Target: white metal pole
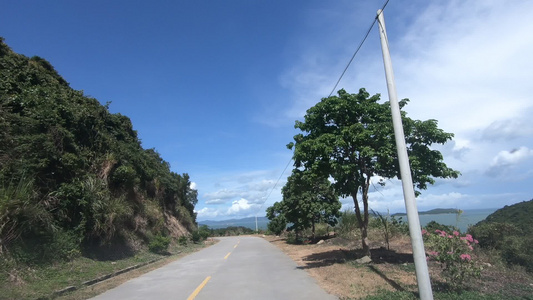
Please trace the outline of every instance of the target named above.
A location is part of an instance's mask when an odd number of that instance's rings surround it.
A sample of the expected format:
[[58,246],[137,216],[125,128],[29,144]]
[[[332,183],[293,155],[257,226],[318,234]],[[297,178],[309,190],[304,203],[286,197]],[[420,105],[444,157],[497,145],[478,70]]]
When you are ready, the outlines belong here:
[[258,232],[258,223],[257,218],[257,214],[256,212],[255,219],[255,228],[256,226],[255,230],[257,234]]
[[397,97],[391,60],[389,50],[384,19],[382,10],[377,10],[380,36],[386,77],[388,92],[392,115],[394,131],[397,148],[400,171],[406,209],[412,246],[417,280],[420,297],[423,300],[432,300],[433,296],[424,247],[413,185],[402,123],[400,110]]

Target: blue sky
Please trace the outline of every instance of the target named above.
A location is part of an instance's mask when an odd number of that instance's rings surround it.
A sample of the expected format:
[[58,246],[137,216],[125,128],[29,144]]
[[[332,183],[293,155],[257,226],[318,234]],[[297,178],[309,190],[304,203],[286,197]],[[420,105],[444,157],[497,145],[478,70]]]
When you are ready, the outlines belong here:
[[[71,86],[104,103],[111,101],[110,110],[129,116],[145,148],[155,148],[177,173],[189,173],[199,193],[198,219],[225,219],[264,215],[264,209],[281,198],[280,189],[290,171],[290,166],[274,190],[274,185],[292,156],[285,146],[296,132],[293,121],[303,118],[305,111],[329,93],[384,1],[236,1],[0,1],[0,33],[13,50],[28,56],[38,55],[50,61]],[[439,180],[416,200],[420,210],[439,207],[476,208],[496,208],[533,198],[533,128],[529,119],[533,112],[533,34],[533,1],[423,1],[391,0],[385,11],[386,22],[399,97],[412,99],[406,110],[415,119],[437,119],[441,128],[456,135],[455,140],[440,148],[448,165],[463,173],[458,180]],[[380,93],[387,98],[378,31],[375,27],[339,86],[351,93],[364,86],[371,94]],[[404,211],[400,182],[391,179],[388,185],[370,194],[370,206],[376,210]],[[342,199],[344,208],[354,207],[350,199]]]

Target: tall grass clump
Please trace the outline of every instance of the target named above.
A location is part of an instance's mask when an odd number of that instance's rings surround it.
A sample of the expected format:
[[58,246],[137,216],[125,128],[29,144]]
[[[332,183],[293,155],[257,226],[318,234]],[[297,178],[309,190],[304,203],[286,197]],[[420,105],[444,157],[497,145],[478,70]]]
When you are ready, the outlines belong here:
[[37,193],[34,189],[32,181],[22,177],[15,185],[12,181],[6,186],[0,188],[0,253],[6,250],[10,243],[14,242],[22,236],[38,234],[52,230],[52,218],[50,213],[46,208],[45,201],[38,199]]
[[350,210],[346,210],[340,213],[339,222],[337,225],[337,231],[341,236],[346,237],[351,237],[349,238],[356,236],[360,232],[356,216],[354,212]]

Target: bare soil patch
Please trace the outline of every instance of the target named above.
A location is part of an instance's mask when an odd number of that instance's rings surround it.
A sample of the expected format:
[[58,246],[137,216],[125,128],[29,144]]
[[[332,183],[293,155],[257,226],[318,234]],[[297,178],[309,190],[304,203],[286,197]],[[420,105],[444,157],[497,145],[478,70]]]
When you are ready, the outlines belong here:
[[[372,262],[368,264],[359,264],[354,261],[362,256],[358,241],[339,237],[332,238],[319,245],[315,244],[304,244],[300,245],[288,244],[284,238],[268,236],[264,238],[278,247],[295,261],[300,268],[306,270],[319,284],[325,291],[342,299],[361,299],[384,290],[393,291],[402,291],[417,294],[417,286],[410,240],[407,236],[395,237],[390,244],[390,250],[385,249],[383,244],[376,242],[371,243],[371,254]],[[474,281],[470,290],[484,294],[499,294],[512,296],[525,299],[532,299],[533,289],[533,276],[521,269],[509,269],[499,261],[492,261],[489,255],[480,254],[479,258],[484,267],[481,278]],[[444,291],[446,286],[440,276],[440,266],[430,261],[429,266],[434,292]]]

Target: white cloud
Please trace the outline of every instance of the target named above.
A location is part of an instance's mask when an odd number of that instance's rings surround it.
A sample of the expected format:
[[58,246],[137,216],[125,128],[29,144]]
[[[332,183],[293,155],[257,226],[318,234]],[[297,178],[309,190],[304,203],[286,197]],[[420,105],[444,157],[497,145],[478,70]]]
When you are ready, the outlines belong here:
[[214,219],[220,216],[220,212],[219,210],[207,207],[205,207],[199,210],[195,210],[195,211],[197,214],[198,219],[206,220],[207,219]]
[[249,212],[252,207],[252,206],[249,202],[248,204],[248,200],[241,198],[240,200],[234,201],[233,202],[231,206],[227,211],[227,214],[230,215],[238,214],[244,212]]
[[490,176],[496,176],[505,174],[519,164],[525,161],[529,158],[533,156],[533,150],[526,147],[522,147],[509,151],[505,150],[500,152],[494,157],[490,166],[486,173]]
[[205,207],[196,211],[197,213],[198,219],[202,220],[211,219],[217,219],[242,218],[247,217],[254,216],[261,204],[253,203],[249,202],[247,199],[241,198],[241,199],[233,201],[230,207],[217,207],[219,208]]
[[247,186],[252,190],[261,191],[270,191],[274,186],[276,182],[273,180],[268,180],[264,179],[259,182],[252,183]]
[[190,184],[190,188],[193,189],[197,189],[197,184],[195,182],[191,182]]
[[238,196],[242,193],[239,191],[226,189],[222,189],[211,193],[207,193],[203,196],[209,200],[217,200],[221,201],[222,200],[227,200]]
[[210,205],[214,205],[223,204],[227,203],[227,200],[219,199],[210,199],[205,201],[205,204]]
[[[209,184],[202,184],[202,186],[206,186],[211,189],[199,198],[198,209],[198,220],[204,220],[207,218],[214,219],[237,218],[246,217],[257,214],[262,217],[265,213],[265,209],[273,203],[281,200],[281,189],[285,182],[289,172],[286,172],[284,177],[279,180],[281,170],[257,170],[241,173],[237,172],[235,173],[219,175],[214,180],[210,180]],[[204,208],[209,205],[209,209]]]
[[532,108],[526,110],[528,111],[527,116],[524,115],[518,118],[509,119],[501,120],[497,120],[493,122],[481,132],[481,138],[490,141],[508,141],[523,137],[533,137],[533,128],[530,124],[529,116],[531,116]]

